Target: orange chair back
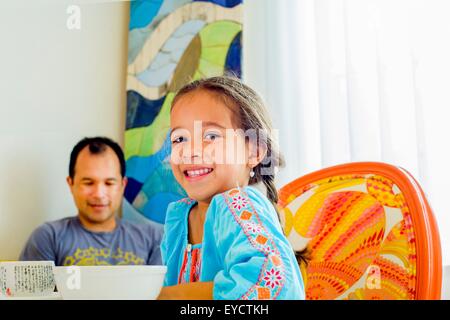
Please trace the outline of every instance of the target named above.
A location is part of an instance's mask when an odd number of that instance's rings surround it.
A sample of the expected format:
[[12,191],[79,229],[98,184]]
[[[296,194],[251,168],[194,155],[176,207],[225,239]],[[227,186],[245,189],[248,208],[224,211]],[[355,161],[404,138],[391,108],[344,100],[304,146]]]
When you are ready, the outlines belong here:
[[280,190],[279,206],[285,233],[295,249],[309,248],[311,259],[305,272],[306,299],[440,299],[442,268],[440,240],[435,218],[423,192],[416,180],[403,169],[383,163],[365,162],[341,165],[325,169],[309,174],[290,183]]

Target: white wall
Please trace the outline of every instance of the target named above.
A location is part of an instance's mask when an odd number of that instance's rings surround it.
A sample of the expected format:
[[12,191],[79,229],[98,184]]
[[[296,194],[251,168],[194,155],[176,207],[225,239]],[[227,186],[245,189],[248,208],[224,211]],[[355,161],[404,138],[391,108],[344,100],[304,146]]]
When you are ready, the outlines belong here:
[[78,4],[81,10],[81,30],[68,30],[66,23],[69,16],[66,11],[69,4],[61,0],[40,0],[20,1],[0,0],[0,191],[0,259],[16,259],[29,234],[42,222],[77,214],[65,181],[71,148],[78,140],[86,136],[105,135],[117,140],[122,144],[125,124],[125,81],[129,11],[129,2],[107,2],[91,4],[85,1]]

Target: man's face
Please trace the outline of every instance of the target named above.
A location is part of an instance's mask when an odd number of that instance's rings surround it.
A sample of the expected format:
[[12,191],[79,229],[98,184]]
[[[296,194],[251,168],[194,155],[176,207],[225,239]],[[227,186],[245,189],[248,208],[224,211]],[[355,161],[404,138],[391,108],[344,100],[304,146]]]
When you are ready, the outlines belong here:
[[85,147],[79,154],[76,160],[74,178],[67,177],[68,183],[80,216],[90,224],[99,225],[106,223],[115,218],[115,213],[118,209],[121,203],[126,183],[126,178],[122,178],[120,171],[120,163],[118,158],[114,151],[109,147],[103,152],[99,154],[91,154],[88,147]]

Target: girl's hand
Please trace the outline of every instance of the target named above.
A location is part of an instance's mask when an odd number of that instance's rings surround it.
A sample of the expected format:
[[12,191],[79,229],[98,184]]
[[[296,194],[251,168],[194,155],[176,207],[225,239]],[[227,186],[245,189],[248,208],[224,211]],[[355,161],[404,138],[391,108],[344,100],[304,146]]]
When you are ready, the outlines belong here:
[[213,300],[213,282],[193,282],[191,283],[187,283],[171,286],[163,287],[157,299],[160,300]]

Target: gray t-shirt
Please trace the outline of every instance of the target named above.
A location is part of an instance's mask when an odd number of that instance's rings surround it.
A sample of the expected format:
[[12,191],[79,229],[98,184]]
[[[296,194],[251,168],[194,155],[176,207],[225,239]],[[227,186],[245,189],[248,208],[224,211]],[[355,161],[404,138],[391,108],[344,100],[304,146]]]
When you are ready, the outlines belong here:
[[117,218],[116,228],[111,232],[92,232],[83,227],[78,217],[71,217],[45,223],[36,229],[31,235],[20,256],[19,261],[34,261],[47,260],[54,261],[56,266],[80,265],[162,265],[160,247],[164,226],[154,223],[137,224]]

